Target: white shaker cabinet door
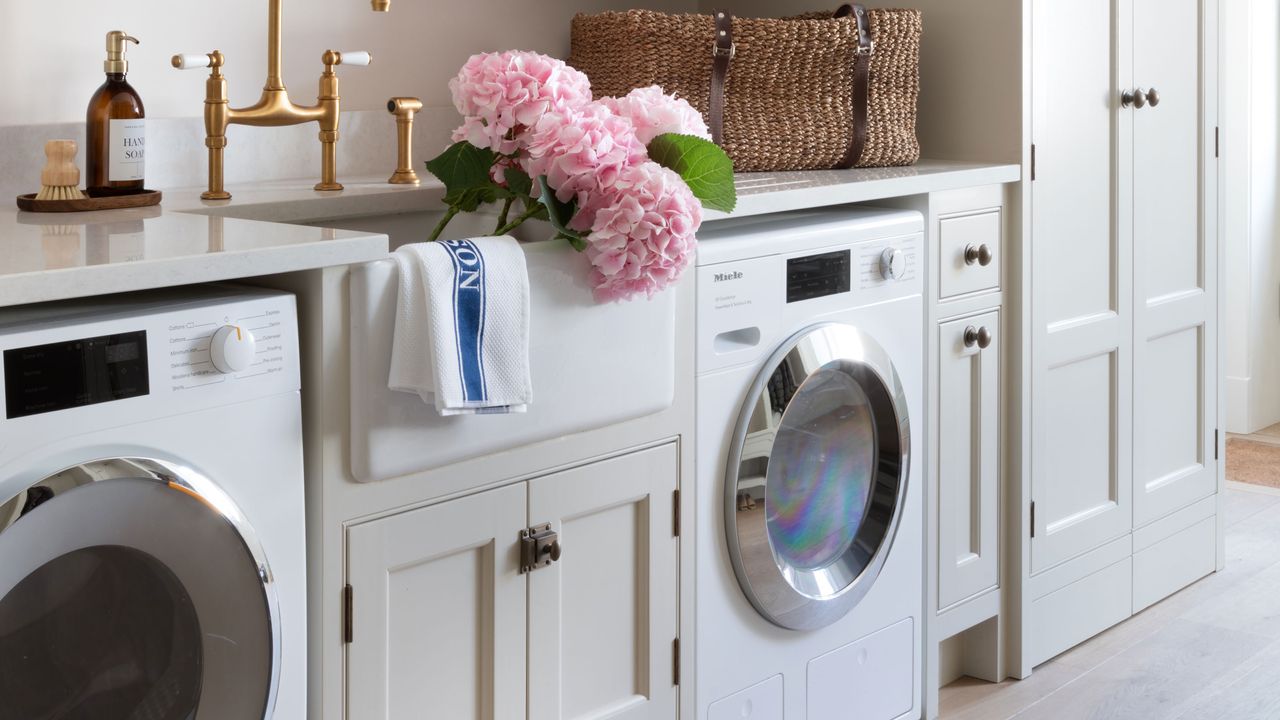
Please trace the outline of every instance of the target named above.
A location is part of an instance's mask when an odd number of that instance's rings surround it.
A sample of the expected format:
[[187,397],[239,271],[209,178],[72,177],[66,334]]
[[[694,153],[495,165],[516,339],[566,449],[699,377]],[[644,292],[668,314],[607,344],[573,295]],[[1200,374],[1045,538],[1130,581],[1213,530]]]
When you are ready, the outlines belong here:
[[534,526],[549,522],[561,542],[560,560],[529,573],[528,648],[529,719],[534,720],[609,718],[672,720],[677,716],[677,688],[673,682],[673,643],[678,633],[679,539],[673,535],[673,496],[678,480],[677,446],[669,444],[533,480],[529,484],[529,519]]
[[1206,224],[1200,183],[1203,171],[1213,173],[1213,129],[1201,134],[1203,77],[1196,29],[1201,25],[1199,0],[1134,0],[1133,75],[1135,90],[1144,94],[1148,102],[1133,111],[1134,143],[1135,351],[1134,523],[1140,527],[1215,492],[1217,471],[1213,436],[1216,412],[1216,231]]
[[940,325],[938,463],[939,502],[938,607],[942,610],[997,585],[998,577],[999,366],[1001,358],[999,312],[993,312]]
[[349,576],[353,591],[352,641],[348,647],[348,706],[353,720],[400,720],[404,718],[448,718],[452,720],[503,720],[525,717],[526,581],[518,572],[518,533],[526,524],[526,485],[518,484],[351,527],[349,531]]
[[[1133,113],[1120,107],[1121,90],[1131,84],[1132,0],[1033,0],[1032,140],[1035,150],[1035,174],[1031,186],[1032,457],[1031,499],[1034,503],[1031,571],[1036,573],[1128,533],[1132,525],[1132,233]],[[1189,36],[1191,25],[1156,30]]]

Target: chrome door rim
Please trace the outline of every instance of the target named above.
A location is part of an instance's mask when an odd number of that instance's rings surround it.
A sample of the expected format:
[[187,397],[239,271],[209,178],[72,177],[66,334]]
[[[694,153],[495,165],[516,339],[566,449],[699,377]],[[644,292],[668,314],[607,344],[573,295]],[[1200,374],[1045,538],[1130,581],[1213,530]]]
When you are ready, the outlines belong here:
[[[281,658],[280,617],[279,600],[269,562],[258,535],[233,499],[216,482],[187,466],[164,460],[140,457],[110,457],[75,464],[44,476],[9,498],[0,501],[0,508],[51,478],[74,472],[83,485],[120,480],[146,480],[169,486],[201,502],[233,527],[254,562],[268,609],[268,623],[271,634],[271,667],[264,718],[272,717],[277,699]],[[38,506],[25,515],[0,528],[0,543],[7,528],[38,514]]]
[[[846,615],[869,591],[881,571],[895,539],[907,491],[910,462],[910,427],[905,393],[887,351],[865,333],[845,324],[824,323],[803,329],[790,337],[770,356],[751,385],[738,417],[727,459],[724,493],[724,515],[726,539],[733,568],[741,589],[756,610],[773,624],[792,630],[810,630],[829,625]],[[765,525],[764,513],[750,525],[738,522],[738,504],[744,448],[750,423],[761,394],[782,362],[803,343],[816,364],[800,379],[800,388],[813,373],[835,361],[855,364],[875,379],[892,415],[892,431],[878,438],[873,491],[893,493],[892,511],[879,542],[869,561],[854,578],[831,593],[803,593],[795,584],[831,587],[830,578],[816,577],[827,570],[804,570],[782,565],[772,547],[772,539]],[[743,548],[761,550],[761,543],[767,544],[774,567],[749,566]],[[896,457],[881,457],[884,448],[890,448]],[[814,576],[807,583],[802,576],[807,573]],[[888,426],[883,417],[876,420]],[[882,472],[891,467],[897,472]]]

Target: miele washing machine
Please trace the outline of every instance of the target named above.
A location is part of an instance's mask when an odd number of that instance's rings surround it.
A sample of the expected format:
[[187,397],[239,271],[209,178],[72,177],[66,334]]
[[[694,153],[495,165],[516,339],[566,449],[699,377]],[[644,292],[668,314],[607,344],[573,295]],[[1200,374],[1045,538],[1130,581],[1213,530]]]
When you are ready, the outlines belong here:
[[0,310],[0,697],[0,720],[133,719],[152,720],[302,718],[306,716],[306,596],[303,477],[295,298],[287,294],[225,286]]
[[923,652],[923,393],[922,216],[917,212],[847,208],[718,222],[700,235],[697,275],[697,400],[696,717],[707,720],[884,720],[919,717]]

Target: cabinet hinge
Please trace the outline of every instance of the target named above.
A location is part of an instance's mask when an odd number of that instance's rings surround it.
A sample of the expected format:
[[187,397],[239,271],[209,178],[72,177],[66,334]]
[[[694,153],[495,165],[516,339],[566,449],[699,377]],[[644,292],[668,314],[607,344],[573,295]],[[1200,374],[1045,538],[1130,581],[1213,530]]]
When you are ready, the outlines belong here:
[[673,537],[680,537],[681,533],[681,493],[679,489],[673,490]]
[[1036,520],[1035,511],[1035,503],[1033,500],[1030,505],[1030,534],[1031,538],[1035,537]]
[[1220,157],[1220,128],[1215,125],[1215,158]]
[[673,685],[680,686],[680,640],[678,637],[673,639],[673,677],[672,679]]
[[1030,177],[1031,181],[1036,181],[1036,145],[1032,143],[1030,150]]
[[1213,436],[1214,454],[1214,459],[1217,460],[1219,459],[1219,430],[1215,428]]
[[353,588],[351,584],[346,584],[343,590],[342,613],[342,642],[349,645],[353,640]]

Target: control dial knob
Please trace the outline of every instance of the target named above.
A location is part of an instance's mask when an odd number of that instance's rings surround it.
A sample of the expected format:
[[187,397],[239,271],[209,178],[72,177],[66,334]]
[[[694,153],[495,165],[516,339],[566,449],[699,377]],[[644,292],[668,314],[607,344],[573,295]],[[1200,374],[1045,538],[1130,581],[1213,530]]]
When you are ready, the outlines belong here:
[[888,247],[882,252],[880,260],[880,270],[882,277],[886,280],[898,280],[905,274],[906,268],[906,257],[904,252],[898,248]]
[[226,325],[217,330],[212,337],[210,352],[212,364],[220,373],[231,373],[245,370],[253,363],[256,350],[255,338],[249,330],[238,326]]

